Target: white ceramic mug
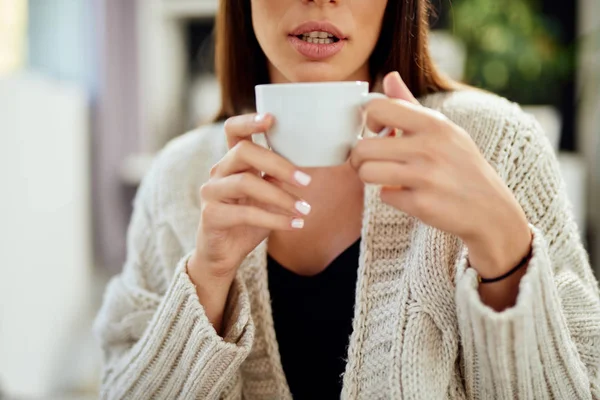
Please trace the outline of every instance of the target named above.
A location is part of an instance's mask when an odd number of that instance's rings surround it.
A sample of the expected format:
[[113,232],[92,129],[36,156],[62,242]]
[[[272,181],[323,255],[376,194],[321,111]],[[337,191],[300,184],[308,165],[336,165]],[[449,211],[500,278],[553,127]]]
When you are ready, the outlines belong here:
[[[385,95],[378,93],[369,93],[369,82],[325,82],[319,83],[268,84],[255,86],[257,113],[271,113],[275,118],[274,126],[266,133],[267,143],[271,149],[299,167],[323,167],[340,165],[346,161],[350,151],[357,141],[364,127],[365,122],[361,112],[361,106],[373,98],[385,98]],[[390,131],[386,129],[379,136],[384,136]]]

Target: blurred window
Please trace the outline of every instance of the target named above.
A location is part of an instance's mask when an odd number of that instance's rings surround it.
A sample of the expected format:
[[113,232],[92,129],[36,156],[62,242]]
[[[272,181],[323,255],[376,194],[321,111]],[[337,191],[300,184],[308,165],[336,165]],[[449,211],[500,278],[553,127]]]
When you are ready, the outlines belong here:
[[27,0],[0,0],[0,77],[5,76],[21,68],[25,64],[26,43]]

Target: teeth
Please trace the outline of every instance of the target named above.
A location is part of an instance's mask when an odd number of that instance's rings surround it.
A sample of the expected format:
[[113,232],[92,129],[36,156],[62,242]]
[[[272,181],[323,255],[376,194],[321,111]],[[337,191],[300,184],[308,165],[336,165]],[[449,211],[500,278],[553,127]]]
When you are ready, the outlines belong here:
[[327,38],[323,39],[319,38],[315,38],[307,36],[303,36],[302,39],[303,40],[309,43],[320,44],[330,44],[334,43],[334,40],[331,38]]
[[335,36],[334,35],[327,32],[319,31],[315,31],[311,32],[303,34],[303,36],[315,38],[325,39],[328,38],[332,38]]
[[301,36],[301,39],[309,43],[322,44],[330,44],[334,43],[334,35],[326,32],[318,31],[314,31],[312,32],[306,33]]

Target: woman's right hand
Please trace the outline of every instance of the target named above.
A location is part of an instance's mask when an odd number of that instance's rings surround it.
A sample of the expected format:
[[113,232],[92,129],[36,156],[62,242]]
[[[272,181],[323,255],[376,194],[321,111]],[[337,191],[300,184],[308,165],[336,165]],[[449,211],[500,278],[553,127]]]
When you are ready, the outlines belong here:
[[246,256],[274,230],[300,230],[304,224],[303,217],[310,212],[310,205],[283,189],[281,183],[300,187],[307,186],[310,182],[310,177],[281,156],[252,142],[250,135],[267,131],[273,123],[273,116],[250,114],[230,118],[225,122],[225,129],[229,150],[225,156],[211,169],[210,178],[200,189],[201,209],[201,220],[198,228],[196,250],[188,264],[188,273],[197,286],[202,282],[219,282],[228,289],[239,266]]

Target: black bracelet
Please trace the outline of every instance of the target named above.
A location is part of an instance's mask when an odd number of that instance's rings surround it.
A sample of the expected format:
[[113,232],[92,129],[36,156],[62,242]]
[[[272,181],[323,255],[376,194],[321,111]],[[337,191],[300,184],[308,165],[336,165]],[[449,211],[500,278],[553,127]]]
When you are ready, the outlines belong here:
[[527,254],[521,261],[519,264],[503,275],[499,277],[487,279],[488,278],[482,278],[478,273],[478,282],[482,284],[486,284],[493,283],[503,280],[510,276],[528,264],[532,256],[533,246],[530,246],[529,252]]

